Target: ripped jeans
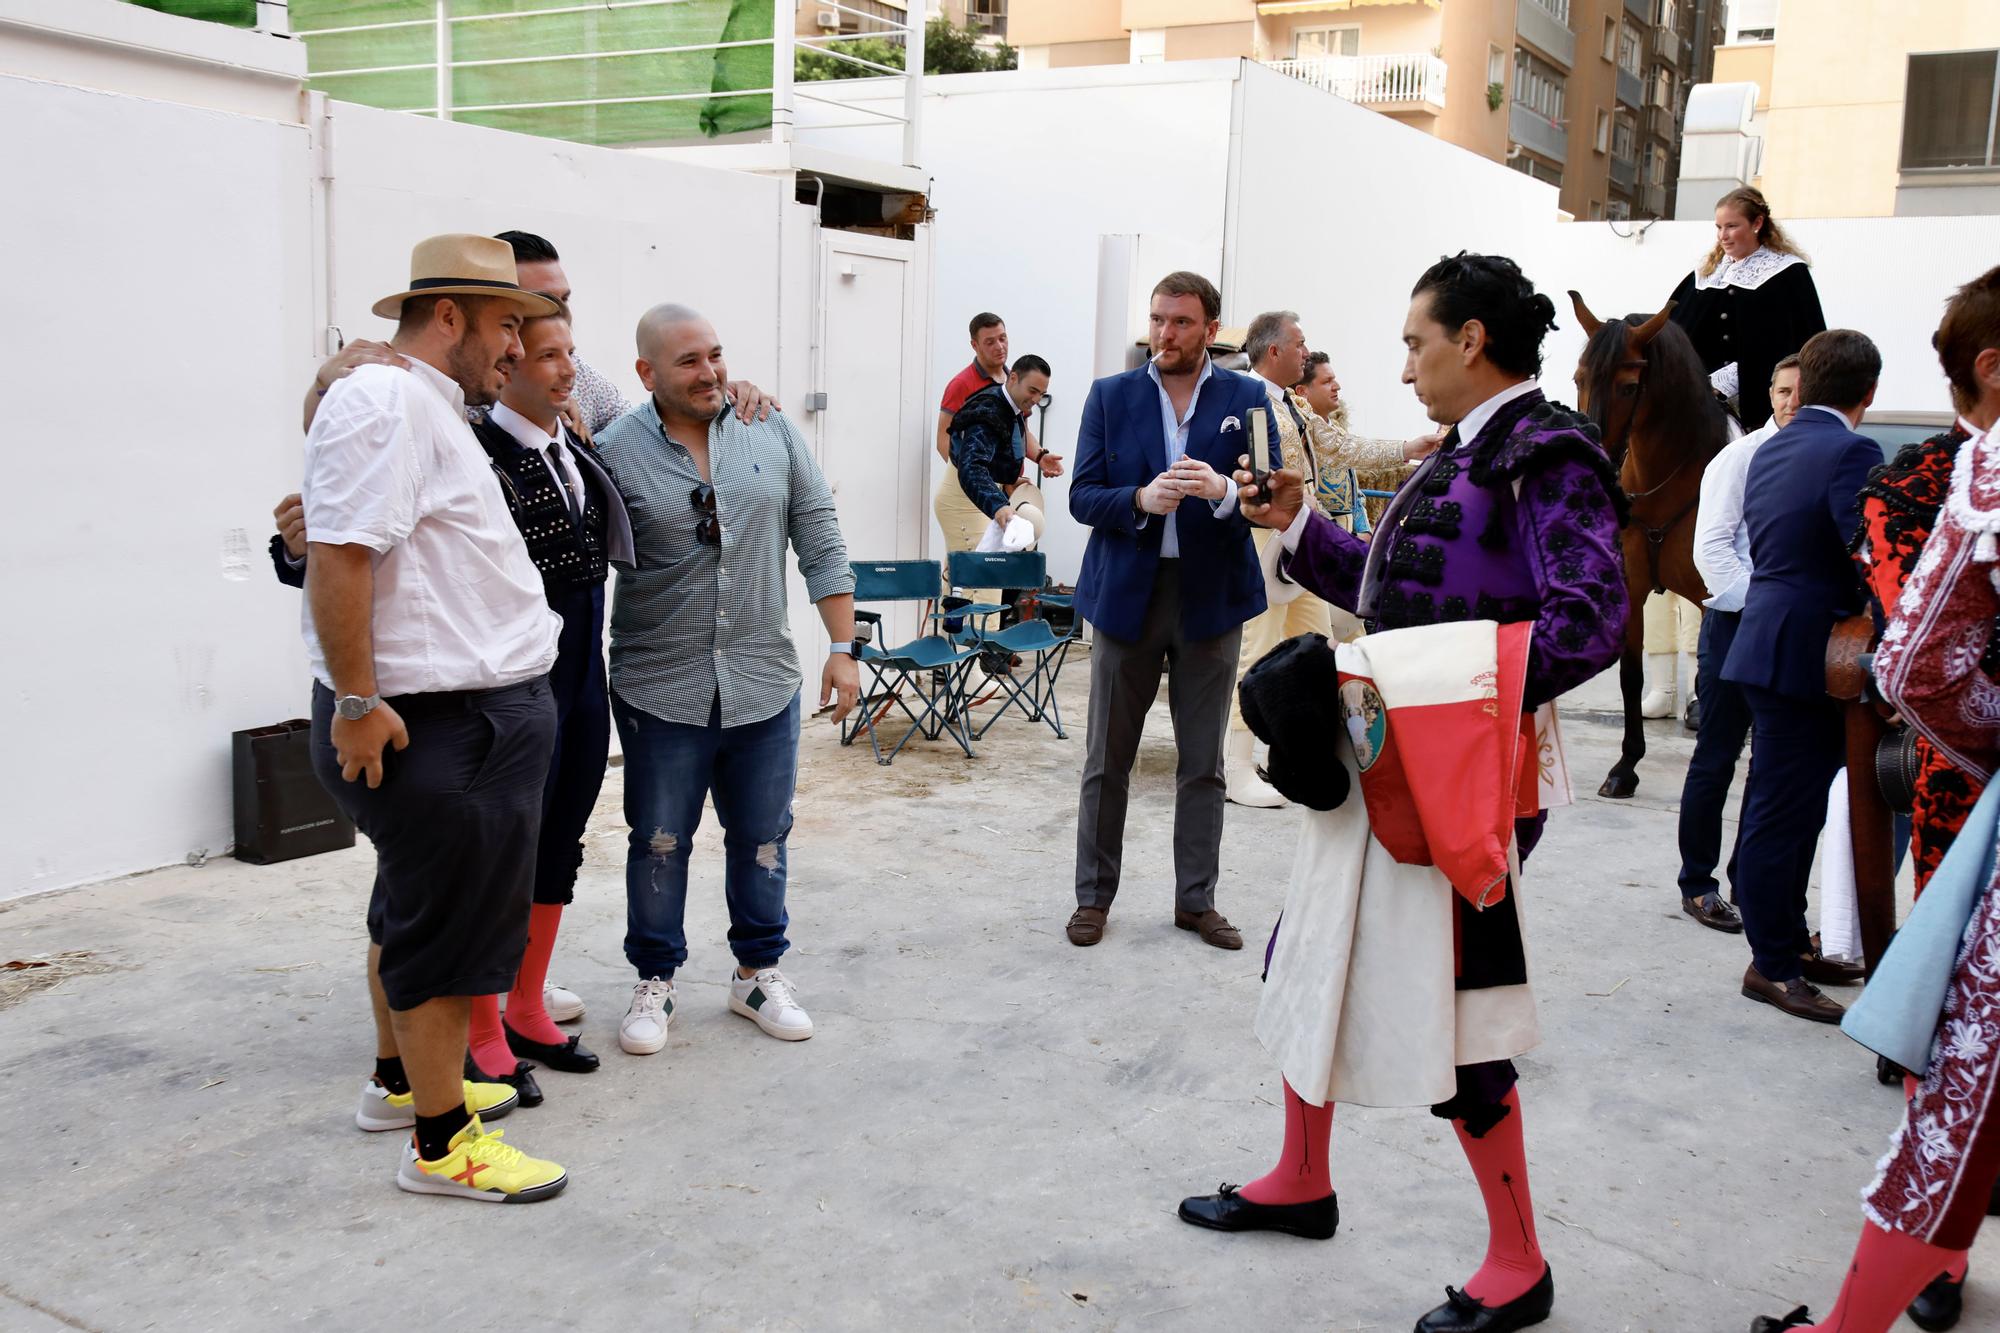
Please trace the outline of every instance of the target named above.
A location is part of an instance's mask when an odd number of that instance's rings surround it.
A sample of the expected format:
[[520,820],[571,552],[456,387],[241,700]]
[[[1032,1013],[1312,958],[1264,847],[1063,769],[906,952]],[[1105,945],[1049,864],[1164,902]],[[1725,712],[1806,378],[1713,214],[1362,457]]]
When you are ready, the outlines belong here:
[[786,841],[791,828],[800,728],[800,704],[796,694],[785,710],[763,722],[723,729],[717,701],[705,726],[668,723],[613,696],[612,708],[624,756],[624,809],[630,832],[626,868],[629,919],[624,951],[640,978],[671,978],[688,957],[684,921],[690,854],[706,796],[712,792],[718,821],[723,826],[730,947],[741,967],[771,967],[786,951]]

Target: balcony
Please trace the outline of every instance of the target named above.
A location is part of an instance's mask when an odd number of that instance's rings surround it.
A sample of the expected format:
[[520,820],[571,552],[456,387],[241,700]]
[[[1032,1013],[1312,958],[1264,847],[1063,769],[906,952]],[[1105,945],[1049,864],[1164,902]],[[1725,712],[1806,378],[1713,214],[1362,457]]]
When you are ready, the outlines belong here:
[[1640,120],[1640,127],[1643,133],[1670,143],[1674,141],[1676,136],[1676,127],[1674,114],[1671,108],[1657,105],[1645,107]]
[[1651,5],[1650,0],[1624,0],[1625,11],[1643,26],[1649,26],[1652,21]]
[[1425,53],[1354,56],[1319,56],[1267,62],[1271,69],[1358,104],[1381,110],[1442,110],[1445,104],[1446,64],[1441,58]]
[[1636,185],[1638,172],[1636,160],[1613,155],[1610,161],[1609,178],[1612,184],[1630,193]]
[[1619,102],[1636,111],[1643,105],[1643,83],[1639,75],[1619,66],[1616,71],[1616,97]]
[[1567,24],[1569,0],[1518,0],[1516,12],[1518,37],[1566,72],[1574,67],[1576,36]]
[[1509,134],[1513,142],[1558,164],[1566,164],[1568,137],[1567,127],[1551,122],[1548,117],[1531,107],[1517,101],[1510,105]]
[[1653,29],[1651,46],[1654,54],[1670,64],[1677,62],[1682,41],[1673,29],[1664,26]]
[[1634,201],[1634,211],[1637,216],[1656,218],[1664,217],[1666,213],[1666,191],[1663,185],[1649,184],[1640,187]]

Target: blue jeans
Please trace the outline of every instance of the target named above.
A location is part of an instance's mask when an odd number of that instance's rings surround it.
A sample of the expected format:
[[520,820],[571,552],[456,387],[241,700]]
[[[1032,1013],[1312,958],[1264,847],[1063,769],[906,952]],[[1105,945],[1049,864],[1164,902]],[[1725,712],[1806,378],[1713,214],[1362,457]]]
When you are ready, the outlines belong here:
[[763,722],[723,729],[717,701],[705,726],[668,723],[631,706],[613,694],[612,707],[625,758],[624,807],[630,830],[626,870],[629,920],[624,952],[640,977],[671,978],[688,957],[684,921],[689,859],[706,797],[712,790],[718,821],[723,825],[730,948],[741,967],[771,967],[786,951],[786,841],[791,828],[800,728],[800,705],[796,694],[785,710]]

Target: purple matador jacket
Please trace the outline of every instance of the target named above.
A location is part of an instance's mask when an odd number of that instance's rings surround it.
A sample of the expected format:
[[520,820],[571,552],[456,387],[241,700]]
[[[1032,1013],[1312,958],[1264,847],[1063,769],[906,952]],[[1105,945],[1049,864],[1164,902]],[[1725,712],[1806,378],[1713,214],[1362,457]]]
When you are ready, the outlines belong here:
[[1629,611],[1618,532],[1626,516],[1626,500],[1590,420],[1545,398],[1537,389],[1503,405],[1472,442],[1451,438],[1400,489],[1368,544],[1314,512],[1281,570],[1311,592],[1358,615],[1370,630],[1477,619],[1535,623],[1524,705],[1535,708],[1597,675],[1620,657]]

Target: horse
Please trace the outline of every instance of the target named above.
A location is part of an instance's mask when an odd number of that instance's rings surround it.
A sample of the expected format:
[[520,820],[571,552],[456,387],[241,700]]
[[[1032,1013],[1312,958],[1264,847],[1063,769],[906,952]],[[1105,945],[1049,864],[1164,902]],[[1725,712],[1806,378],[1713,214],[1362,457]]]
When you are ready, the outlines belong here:
[[1575,376],[1579,410],[1593,419],[1630,504],[1630,516],[1620,535],[1630,613],[1619,667],[1624,720],[1621,754],[1599,788],[1599,796],[1628,800],[1638,789],[1636,766],[1646,750],[1641,709],[1644,600],[1650,593],[1671,591],[1700,605],[1710,595],[1693,561],[1693,535],[1701,478],[1707,464],[1729,439],[1727,418],[1687,334],[1669,320],[1673,303],[1653,314],[1600,321],[1576,290],[1568,294],[1588,339]]

